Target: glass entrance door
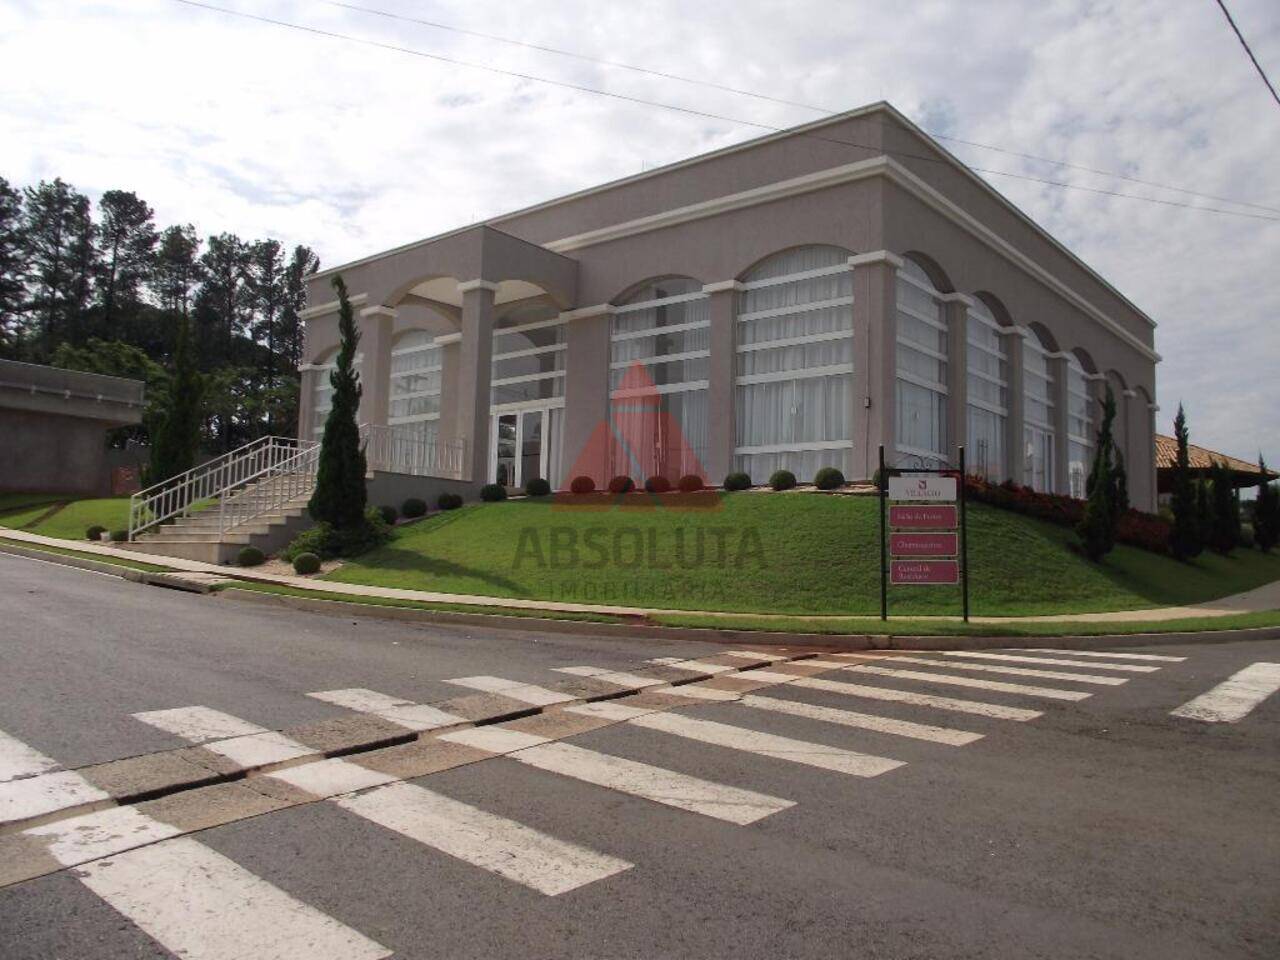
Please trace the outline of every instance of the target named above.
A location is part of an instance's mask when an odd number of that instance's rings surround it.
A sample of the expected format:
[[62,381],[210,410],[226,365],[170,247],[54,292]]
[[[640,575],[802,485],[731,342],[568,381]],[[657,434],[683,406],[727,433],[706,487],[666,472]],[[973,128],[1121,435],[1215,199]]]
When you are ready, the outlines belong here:
[[495,414],[492,419],[491,475],[494,482],[510,487],[521,487],[533,478],[548,478],[549,445],[546,441],[549,430],[551,411],[545,407],[513,413]]
[[504,414],[493,417],[493,431],[495,439],[493,481],[506,486],[515,486],[519,484],[518,472],[519,462],[517,455],[519,444],[518,436],[519,428],[519,416],[515,414]]

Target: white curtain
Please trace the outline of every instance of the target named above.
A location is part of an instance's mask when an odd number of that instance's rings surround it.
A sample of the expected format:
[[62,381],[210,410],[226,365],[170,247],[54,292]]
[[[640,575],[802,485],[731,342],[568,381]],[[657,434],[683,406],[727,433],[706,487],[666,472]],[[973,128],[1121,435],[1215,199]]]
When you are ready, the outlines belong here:
[[899,272],[896,288],[896,364],[898,377],[896,388],[896,441],[900,453],[931,456],[941,460],[948,460],[947,410],[948,336],[940,293],[920,266],[908,259]]

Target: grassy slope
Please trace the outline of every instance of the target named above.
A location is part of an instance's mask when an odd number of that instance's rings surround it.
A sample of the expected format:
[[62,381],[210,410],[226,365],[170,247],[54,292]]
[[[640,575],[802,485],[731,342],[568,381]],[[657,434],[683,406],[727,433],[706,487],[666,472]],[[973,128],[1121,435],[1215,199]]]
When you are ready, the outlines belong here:
[[[595,510],[559,506],[545,500],[476,505],[426,520],[401,531],[395,541],[327,575],[330,580],[449,592],[684,609],[797,614],[869,614],[878,613],[878,509],[875,499],[793,494],[740,493],[725,496],[716,509],[697,510],[636,507]],[[1230,559],[1207,555],[1191,566],[1129,547],[1118,547],[1103,565],[1091,565],[1068,547],[1075,536],[1066,529],[976,504],[970,510],[971,600],[974,615],[1027,615],[1145,608],[1209,600],[1280,578],[1280,557],[1242,550]],[[894,588],[890,598],[892,614],[959,612],[959,590],[947,587]],[[609,554],[602,565],[582,546],[585,533],[594,527]],[[552,539],[578,542],[578,563],[566,548],[553,555]],[[675,563],[677,536],[684,536],[687,567]],[[696,563],[698,530],[703,533],[702,563]],[[645,545],[640,562],[633,562],[635,540]],[[718,536],[727,546],[717,551]]]
[[97,524],[112,530],[124,528],[128,526],[129,497],[80,500],[70,503],[48,518],[30,529],[30,532],[52,537],[74,540],[84,540],[85,531],[90,525]]
[[[43,504],[49,504],[65,498],[55,494],[22,492],[6,492],[0,494],[0,515]],[[0,518],[0,523],[5,522]]]

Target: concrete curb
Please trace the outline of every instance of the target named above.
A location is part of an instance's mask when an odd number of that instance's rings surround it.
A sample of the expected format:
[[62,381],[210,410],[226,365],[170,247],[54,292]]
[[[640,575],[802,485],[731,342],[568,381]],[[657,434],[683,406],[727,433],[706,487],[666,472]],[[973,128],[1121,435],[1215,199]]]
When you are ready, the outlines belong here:
[[135,582],[145,582],[148,572],[121,565],[32,548],[23,547],[9,541],[0,541],[0,552],[30,559],[41,560],[115,576]]
[[972,650],[999,648],[1028,648],[1049,646],[1080,650],[1132,646],[1203,643],[1219,643],[1280,638],[1280,626],[1209,631],[1129,634],[1005,636],[932,636],[844,635],[657,626],[643,623],[612,623],[465,613],[288,596],[233,588],[217,594],[221,597],[336,616],[518,630],[639,639],[683,640],[730,645],[754,644],[811,647],[841,651],[885,650],[916,651]]

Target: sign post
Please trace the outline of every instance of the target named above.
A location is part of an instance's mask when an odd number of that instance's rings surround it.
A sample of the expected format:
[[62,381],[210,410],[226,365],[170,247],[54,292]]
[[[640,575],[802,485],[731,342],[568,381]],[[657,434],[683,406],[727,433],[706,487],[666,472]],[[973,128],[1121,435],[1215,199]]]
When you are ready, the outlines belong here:
[[881,446],[879,453],[881,588],[881,620],[888,620],[888,585],[957,585],[961,587],[964,622],[969,621],[966,503],[964,485],[965,460],[963,446],[959,451],[959,476],[952,470],[894,470],[892,477],[884,462],[884,450]]

